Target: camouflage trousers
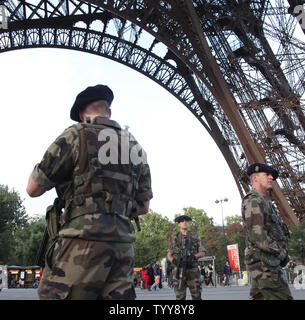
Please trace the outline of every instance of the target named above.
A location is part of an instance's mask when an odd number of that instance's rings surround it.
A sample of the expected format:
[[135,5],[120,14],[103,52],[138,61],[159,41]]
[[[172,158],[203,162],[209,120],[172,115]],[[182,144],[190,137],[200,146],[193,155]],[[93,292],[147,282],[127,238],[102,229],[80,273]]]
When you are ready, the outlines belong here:
[[247,266],[247,270],[252,279],[252,282],[250,292],[250,300],[293,300],[289,287],[283,276],[280,266],[274,267],[269,266],[263,262],[260,261],[253,264]]
[[48,252],[46,258],[46,265],[38,290],[39,298],[51,300],[59,299],[76,300],[88,300],[119,299],[132,300],[136,298],[134,287],[134,275],[133,271],[134,263],[134,252],[133,245],[129,243],[102,242],[71,238],[59,238],[58,240]]
[[174,268],[173,273],[173,279],[174,291],[176,296],[176,300],[185,300],[186,298],[186,294],[187,286],[189,289],[193,300],[201,300],[201,293],[200,272],[199,270],[197,266],[197,268],[186,269],[185,275],[181,280],[181,283],[180,280],[176,276],[177,268]]

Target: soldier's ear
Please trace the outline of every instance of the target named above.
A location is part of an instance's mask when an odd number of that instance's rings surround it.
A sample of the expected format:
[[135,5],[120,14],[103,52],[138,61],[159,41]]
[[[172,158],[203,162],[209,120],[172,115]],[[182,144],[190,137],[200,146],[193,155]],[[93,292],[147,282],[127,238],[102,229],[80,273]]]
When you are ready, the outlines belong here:
[[80,110],[79,113],[79,117],[81,122],[84,122],[84,117],[82,112]]

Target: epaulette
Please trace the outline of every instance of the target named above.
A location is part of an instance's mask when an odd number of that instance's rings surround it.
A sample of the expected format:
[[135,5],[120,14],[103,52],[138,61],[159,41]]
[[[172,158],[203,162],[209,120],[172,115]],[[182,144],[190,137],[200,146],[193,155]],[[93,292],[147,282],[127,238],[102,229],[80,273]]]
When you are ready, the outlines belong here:
[[258,191],[252,190],[246,194],[243,199],[244,200],[250,197],[250,196],[257,197],[257,198],[261,196],[256,192]]
[[247,199],[251,194],[250,192],[248,193],[244,196],[243,201]]
[[73,128],[77,130],[77,131],[81,130],[84,126],[84,124],[82,123],[75,123],[68,127],[68,129],[69,129]]

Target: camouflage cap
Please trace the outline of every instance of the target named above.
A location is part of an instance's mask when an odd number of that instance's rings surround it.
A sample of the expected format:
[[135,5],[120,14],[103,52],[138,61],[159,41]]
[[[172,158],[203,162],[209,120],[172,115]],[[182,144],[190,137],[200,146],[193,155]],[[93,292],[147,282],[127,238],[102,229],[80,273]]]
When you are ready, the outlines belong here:
[[268,165],[260,163],[254,163],[248,167],[247,171],[247,175],[250,176],[254,173],[263,172],[269,173],[273,176],[273,180],[275,180],[278,178],[279,172],[274,168]]
[[92,102],[99,100],[105,100],[110,104],[112,103],[114,96],[112,90],[107,86],[99,84],[99,85],[88,87],[83,91],[78,94],[70,112],[70,118],[75,121],[80,122],[79,113],[82,109]]
[[192,218],[186,215],[182,215],[177,217],[176,217],[174,221],[178,223],[182,222],[183,221],[192,221]]

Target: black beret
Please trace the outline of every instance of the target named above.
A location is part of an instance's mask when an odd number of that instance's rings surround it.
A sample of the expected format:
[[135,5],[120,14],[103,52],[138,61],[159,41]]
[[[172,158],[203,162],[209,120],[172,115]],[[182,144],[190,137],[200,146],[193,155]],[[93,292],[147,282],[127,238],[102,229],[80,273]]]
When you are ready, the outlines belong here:
[[80,111],[89,104],[95,101],[100,100],[105,100],[110,104],[112,103],[114,96],[112,91],[108,86],[102,85],[98,84],[100,85],[92,86],[87,88],[83,91],[78,94],[70,112],[70,117],[72,120],[80,122],[79,114],[79,110]]
[[260,163],[254,163],[248,167],[247,171],[247,175],[249,176],[253,174],[253,173],[262,172],[270,173],[273,177],[273,180],[275,180],[277,179],[279,174],[277,170],[274,168],[268,165]]
[[185,220],[186,221],[192,221],[192,218],[186,215],[183,215],[179,216],[175,218],[175,222],[179,223]]

